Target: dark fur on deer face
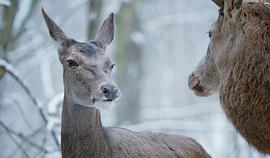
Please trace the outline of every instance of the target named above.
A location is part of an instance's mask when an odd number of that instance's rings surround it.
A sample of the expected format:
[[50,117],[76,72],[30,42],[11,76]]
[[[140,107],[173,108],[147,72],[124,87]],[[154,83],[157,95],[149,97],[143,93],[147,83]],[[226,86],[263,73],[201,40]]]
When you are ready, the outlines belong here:
[[261,153],[270,153],[270,5],[256,2],[242,3],[242,0],[217,0],[214,2],[220,6],[219,17],[212,27],[209,34],[210,38],[210,42],[206,56],[189,77],[189,87],[199,96],[207,96],[219,90],[220,100],[227,117],[231,120],[235,127],[249,143],[258,149]]
[[64,72],[64,77],[65,93],[68,99],[74,103],[85,106],[93,106],[97,107],[104,106],[108,106],[120,95],[119,91],[117,87],[114,83],[111,78],[111,72],[115,65],[110,58],[106,56],[105,51],[106,47],[112,42],[114,35],[114,15],[112,14],[106,19],[100,28],[96,35],[95,40],[88,42],[79,42],[72,39],[68,38],[60,28],[42,9],[43,16],[48,27],[51,36],[53,40],[57,42],[58,46],[59,59],[63,66]]

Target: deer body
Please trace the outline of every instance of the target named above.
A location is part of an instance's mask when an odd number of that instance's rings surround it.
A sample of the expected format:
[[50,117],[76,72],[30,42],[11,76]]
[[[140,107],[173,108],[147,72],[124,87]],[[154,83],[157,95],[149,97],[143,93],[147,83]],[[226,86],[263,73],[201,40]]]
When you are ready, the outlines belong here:
[[67,38],[63,31],[51,20],[42,8],[42,13],[49,30],[51,36],[59,45],[59,59],[63,66],[64,72],[64,91],[65,95],[62,113],[61,142],[62,154],[64,158],[74,157],[79,158],[136,158],[140,157],[145,158],[208,158],[210,157],[204,149],[194,140],[190,138],[180,136],[163,134],[159,133],[133,132],[127,129],[110,127],[108,128],[102,126],[100,113],[98,108],[105,105],[109,106],[119,95],[119,91],[117,87],[111,79],[111,72],[114,66],[110,58],[106,56],[105,51],[106,47],[113,40],[114,32],[114,16],[112,14],[106,19],[97,33],[95,40],[86,43]]
[[257,148],[260,152],[270,154],[270,27],[270,6],[262,3],[244,3],[240,0],[226,0],[222,5],[221,1],[215,2],[225,9],[220,12],[218,20],[214,23],[213,27],[210,31],[210,37],[211,41],[209,45],[208,52],[205,59],[200,63],[195,71],[189,76],[189,86],[198,96],[207,96],[219,90],[221,104],[227,116],[233,124],[238,132],[246,139],[248,143]]
[[61,135],[62,143],[62,151],[63,157],[82,157],[105,158],[136,158],[140,157],[147,158],[176,158],[180,157],[187,158],[197,158],[210,157],[199,144],[192,139],[174,135],[167,135],[159,133],[149,133],[133,132],[127,129],[110,127],[108,128],[103,127],[101,122],[99,109],[94,108],[84,107],[80,105],[70,105],[65,100],[62,116],[62,131]]

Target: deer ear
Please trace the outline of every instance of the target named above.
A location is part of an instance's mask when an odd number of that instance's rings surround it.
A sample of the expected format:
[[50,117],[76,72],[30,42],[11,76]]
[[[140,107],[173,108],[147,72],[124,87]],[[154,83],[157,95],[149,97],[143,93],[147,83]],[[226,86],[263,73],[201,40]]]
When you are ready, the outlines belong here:
[[41,11],[44,19],[46,23],[47,27],[49,31],[49,33],[52,39],[59,43],[61,43],[66,39],[68,39],[64,32],[61,29],[47,14],[43,8],[42,7]]
[[105,47],[109,45],[112,41],[114,37],[114,13],[111,13],[105,20],[99,29],[96,34],[95,40],[102,43]]
[[224,0],[212,0],[213,2],[221,8],[225,7],[224,6]]

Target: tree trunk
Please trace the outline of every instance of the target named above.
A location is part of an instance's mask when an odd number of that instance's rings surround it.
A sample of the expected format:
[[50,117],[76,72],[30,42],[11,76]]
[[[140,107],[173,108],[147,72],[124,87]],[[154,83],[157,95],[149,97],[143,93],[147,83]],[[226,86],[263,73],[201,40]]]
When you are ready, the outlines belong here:
[[121,124],[122,121],[127,121],[133,123],[139,122],[140,100],[140,92],[142,73],[142,46],[138,43],[132,39],[132,34],[137,33],[135,32],[140,32],[140,28],[136,11],[136,3],[139,1],[131,1],[133,2],[125,3],[122,5],[120,10],[116,17],[117,33],[116,37],[117,41],[116,46],[116,63],[118,64],[117,79],[117,83],[121,88],[122,95],[121,102],[121,106],[117,110],[117,124]]
[[88,3],[88,38],[89,40],[94,38],[95,36],[95,34],[97,30],[101,24],[100,25],[101,19],[101,15],[102,15],[101,13],[103,4],[103,0],[89,0]]

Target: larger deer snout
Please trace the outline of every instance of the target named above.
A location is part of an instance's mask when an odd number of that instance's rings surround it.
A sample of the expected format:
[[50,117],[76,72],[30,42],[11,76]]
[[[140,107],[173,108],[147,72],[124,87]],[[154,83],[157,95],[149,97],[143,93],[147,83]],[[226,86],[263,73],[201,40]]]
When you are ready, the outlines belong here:
[[103,94],[106,99],[106,100],[103,101],[112,101],[119,97],[120,95],[119,89],[115,86],[113,85],[103,85],[101,88]]
[[188,84],[189,88],[193,90],[200,90],[201,89],[200,86],[200,81],[198,76],[193,73],[189,75]]
[[209,94],[205,92],[203,87],[200,82],[199,76],[194,73],[193,73],[191,74],[190,75],[188,81],[188,85],[190,89],[192,89],[195,94],[199,96],[206,96]]

